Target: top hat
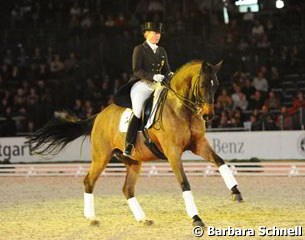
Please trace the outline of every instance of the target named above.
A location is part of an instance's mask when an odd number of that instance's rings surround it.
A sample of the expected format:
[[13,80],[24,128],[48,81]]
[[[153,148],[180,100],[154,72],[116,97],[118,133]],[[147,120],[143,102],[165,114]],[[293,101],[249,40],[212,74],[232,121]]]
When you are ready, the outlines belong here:
[[142,25],[142,30],[143,32],[148,31],[154,31],[160,33],[163,31],[162,26],[163,28],[163,24],[162,23],[150,22],[145,22],[143,26]]

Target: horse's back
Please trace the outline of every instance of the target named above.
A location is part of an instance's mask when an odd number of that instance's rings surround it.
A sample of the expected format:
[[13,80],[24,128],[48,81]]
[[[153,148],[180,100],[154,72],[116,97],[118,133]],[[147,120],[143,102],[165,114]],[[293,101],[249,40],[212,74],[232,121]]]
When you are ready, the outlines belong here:
[[94,124],[93,131],[97,128],[101,131],[101,130],[104,131],[107,129],[117,128],[120,120],[120,118],[123,112],[126,108],[121,107],[114,104],[111,104],[109,105],[99,113],[96,119]]
[[120,119],[122,114],[126,108],[120,107],[114,104],[111,104],[101,111],[97,116],[95,120],[93,128],[91,134],[91,139],[93,143],[96,142],[103,146],[108,145],[113,149],[118,147],[122,147],[123,145],[123,141],[122,134],[119,130],[119,125]]
[[106,118],[110,116],[113,116],[122,114],[122,113],[126,108],[118,106],[119,105],[113,104],[111,104],[109,105],[98,114],[100,116],[103,118],[106,117]]
[[[126,108],[120,107],[112,103],[97,115],[92,131],[91,136],[91,140],[93,144],[93,151],[111,151],[111,152],[115,149],[123,150],[125,145],[125,134],[119,130],[119,126],[121,119],[121,117]],[[135,160],[144,161],[148,161],[156,159],[156,158],[151,152],[144,144],[145,139],[144,139],[143,135],[139,134],[136,144],[136,149],[134,157]]]

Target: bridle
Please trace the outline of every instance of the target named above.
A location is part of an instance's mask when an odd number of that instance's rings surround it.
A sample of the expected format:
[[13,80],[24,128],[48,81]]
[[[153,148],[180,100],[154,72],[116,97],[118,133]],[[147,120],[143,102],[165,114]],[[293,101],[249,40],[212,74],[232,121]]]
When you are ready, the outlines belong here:
[[197,77],[194,85],[193,90],[194,101],[191,100],[183,96],[174,90],[170,85],[170,80],[174,75],[171,76],[167,81],[163,81],[162,84],[163,85],[169,90],[173,92],[176,97],[181,101],[183,105],[196,115],[200,115],[200,114],[202,111],[202,105],[206,102],[202,99],[200,88],[201,90],[202,86],[200,83],[202,78],[202,72],[200,69],[200,72]]

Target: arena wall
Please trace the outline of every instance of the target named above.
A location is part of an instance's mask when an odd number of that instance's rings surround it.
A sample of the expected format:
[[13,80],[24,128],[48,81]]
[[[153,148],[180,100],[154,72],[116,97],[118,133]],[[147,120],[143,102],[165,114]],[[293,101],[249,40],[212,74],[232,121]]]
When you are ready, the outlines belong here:
[[[267,160],[305,160],[305,131],[267,131],[263,132],[207,132],[207,138],[212,146],[219,155],[226,160],[239,159],[248,159],[255,158]],[[8,138],[0,138],[0,162],[7,161],[13,163],[36,162],[82,161],[86,162],[90,161],[90,148],[89,137],[84,140],[80,138],[68,145],[60,154],[53,156],[47,156],[43,157],[29,154],[29,147],[25,144],[25,137],[10,137]],[[183,155],[183,160],[198,160],[202,158],[194,155],[187,151]]]

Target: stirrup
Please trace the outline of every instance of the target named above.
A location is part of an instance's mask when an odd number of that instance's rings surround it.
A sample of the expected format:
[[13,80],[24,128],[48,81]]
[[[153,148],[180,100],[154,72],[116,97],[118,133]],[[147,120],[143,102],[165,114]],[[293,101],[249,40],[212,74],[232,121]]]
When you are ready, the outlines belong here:
[[131,158],[132,152],[134,146],[135,145],[131,144],[128,143],[125,148],[124,152],[123,153],[124,156],[127,157]]

